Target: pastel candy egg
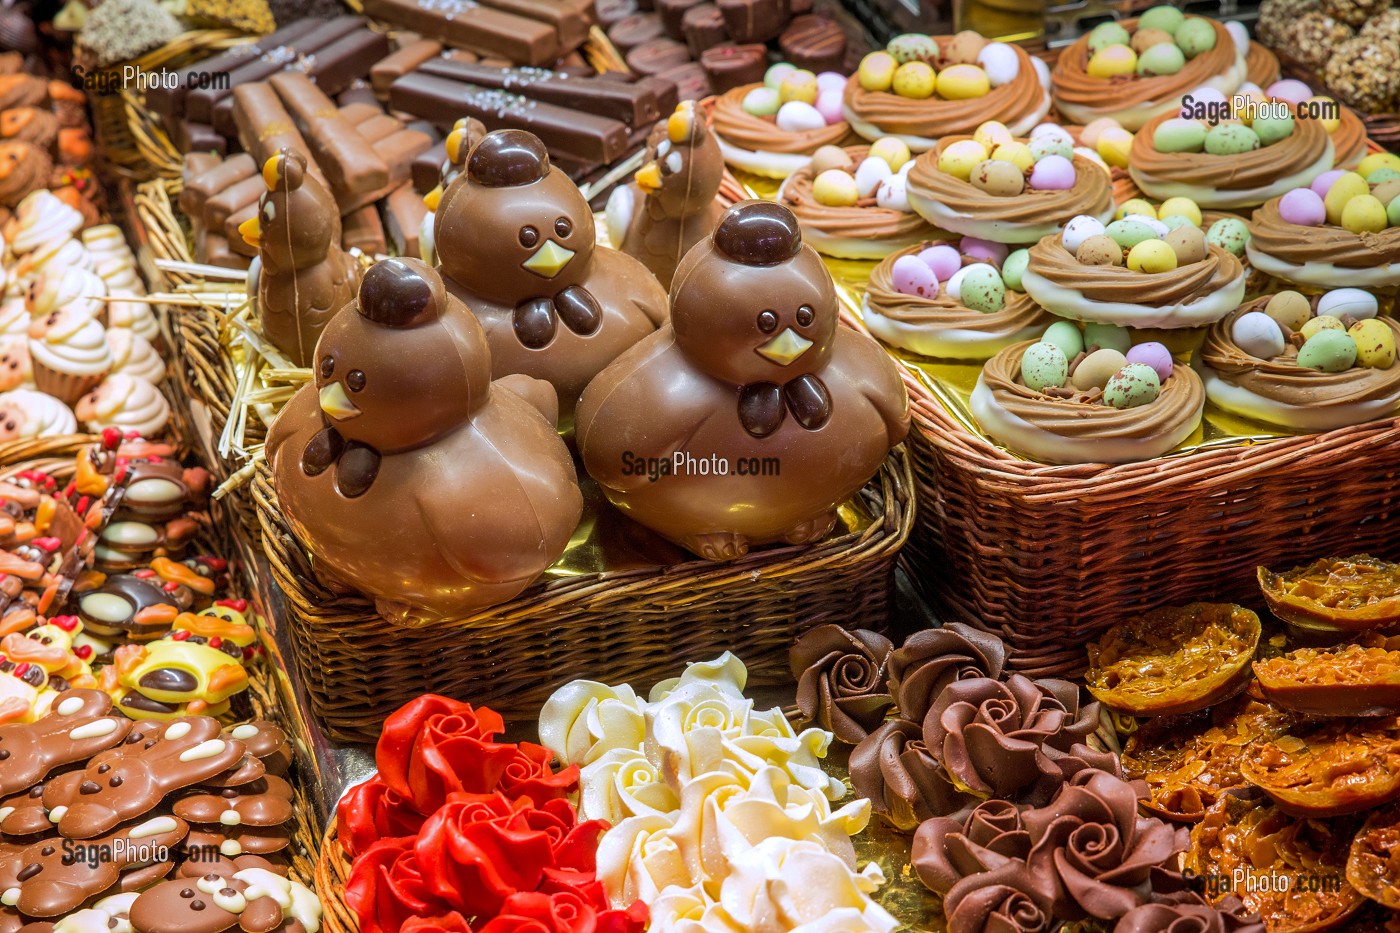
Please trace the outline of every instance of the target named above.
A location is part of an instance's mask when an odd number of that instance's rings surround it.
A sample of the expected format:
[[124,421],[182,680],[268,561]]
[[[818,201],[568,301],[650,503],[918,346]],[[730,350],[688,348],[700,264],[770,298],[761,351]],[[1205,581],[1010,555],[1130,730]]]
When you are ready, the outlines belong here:
[[1127,260],[1128,266],[1132,271],[1149,274],[1156,274],[1171,271],[1177,268],[1177,257],[1170,245],[1159,239],[1151,239],[1139,243],[1130,250]]
[[956,34],[943,50],[943,57],[947,63],[975,64],[982,49],[988,44],[988,40],[977,32],[970,30],[965,30]]
[[907,195],[907,176],[903,173],[895,173],[880,183],[876,191],[877,206],[884,209],[899,211],[905,213],[910,213],[910,208]]
[[892,280],[895,290],[902,294],[933,299],[938,293],[939,281],[932,270],[915,256],[907,255],[896,259],[891,270]]
[[1372,195],[1388,206],[1398,197],[1400,197],[1400,179],[1379,182],[1372,190]]
[[1140,363],[1153,369],[1161,382],[1165,382],[1172,374],[1174,363],[1171,353],[1162,343],[1150,341],[1135,345],[1129,349],[1126,355],[1126,363]]
[[828,90],[820,92],[814,105],[817,111],[828,126],[834,125],[844,120],[843,103],[843,91],[832,91]]
[[1305,340],[1310,340],[1319,333],[1329,330],[1336,331],[1345,331],[1345,326],[1337,317],[1330,315],[1318,315],[1308,320],[1299,331],[1303,336]]
[[1109,117],[1101,117],[1093,120],[1083,127],[1080,133],[1080,142],[1084,145],[1090,147],[1096,146],[1099,136],[1106,130],[1112,128],[1122,128],[1116,119]]
[[1095,151],[1083,146],[1074,147],[1074,154],[1082,157],[1093,164],[1098,168],[1106,172],[1109,172],[1109,167],[1103,158]]
[[1286,345],[1284,334],[1278,323],[1269,315],[1259,311],[1251,311],[1237,318],[1231,328],[1231,339],[1240,350],[1249,355],[1262,360],[1268,360],[1283,355]]
[[1084,332],[1084,340],[1086,347],[1093,346],[1116,349],[1121,353],[1126,354],[1132,343],[1130,334],[1126,329],[1115,325],[1094,323],[1085,323]]
[[1095,388],[1103,389],[1111,378],[1128,363],[1123,353],[1115,349],[1103,348],[1094,351],[1081,360],[1071,377],[1072,383],[1077,390],[1086,391]]
[[1240,218],[1224,218],[1213,223],[1207,230],[1206,237],[1208,243],[1222,248],[1236,256],[1242,256],[1251,237],[1248,225]]
[[1279,115],[1265,114],[1255,118],[1251,124],[1251,128],[1258,136],[1263,146],[1268,146],[1287,138],[1293,133],[1295,125],[1294,116],[1287,114]]
[[959,179],[967,181],[976,166],[987,159],[988,154],[985,148],[974,140],[966,139],[949,144],[938,156],[938,170]]
[[842,147],[831,145],[825,145],[818,148],[814,154],[810,164],[814,177],[828,170],[837,169],[848,171],[853,171],[855,167],[853,159]]
[[894,37],[887,45],[887,51],[898,64],[913,61],[934,61],[940,57],[940,50],[935,38],[924,34],[908,33]]
[[977,260],[999,266],[1007,257],[1009,249],[1006,245],[970,236],[965,236],[959,242],[958,249],[961,254]]
[[1161,223],[1167,228],[1168,232],[1184,227],[1188,228],[1194,226],[1188,218],[1178,215],[1171,215],[1161,220]]
[[857,72],[858,84],[867,91],[887,91],[891,88],[894,75],[900,63],[890,53],[877,51],[869,53],[862,59]]
[[1029,139],[1033,140],[1048,136],[1070,139],[1068,132],[1058,123],[1047,121],[1035,125],[1027,135]]
[[1387,167],[1394,169],[1400,169],[1400,155],[1388,152],[1378,152],[1370,154],[1363,158],[1356,169],[1357,173],[1367,177],[1378,168]]
[[1067,359],[1073,359],[1085,350],[1082,334],[1076,325],[1068,321],[1058,321],[1048,327],[1041,338],[1042,342],[1050,343],[1059,347]]
[[1120,204],[1115,213],[1115,219],[1123,219],[1129,215],[1150,216],[1156,216],[1157,210],[1150,202],[1142,198],[1132,198]]
[[1077,178],[1075,170],[1069,158],[1056,155],[1049,155],[1035,162],[1029,180],[1030,187],[1040,190],[1069,190],[1074,188]]
[[1092,29],[1088,38],[1088,46],[1091,52],[1097,52],[1109,46],[1116,45],[1128,45],[1131,40],[1128,30],[1116,22],[1111,21],[1098,24]]
[[1278,204],[1279,215],[1284,221],[1301,226],[1320,226],[1326,222],[1326,209],[1323,197],[1311,188],[1298,188],[1289,191],[1283,195]]
[[1187,218],[1193,224],[1199,226],[1202,222],[1202,213],[1198,204],[1190,198],[1177,196],[1166,199],[1157,209],[1157,217],[1164,221],[1171,216],[1181,216]]
[[1137,29],[1159,29],[1169,33],[1174,33],[1183,23],[1185,19],[1184,15],[1176,6],[1164,5],[1159,5],[1146,10],[1140,18],[1137,25]]
[[1205,19],[1193,17],[1184,21],[1173,33],[1173,38],[1187,58],[1193,58],[1215,48],[1217,36],[1213,25]]
[[1078,215],[1067,222],[1061,233],[1061,242],[1064,248],[1071,253],[1075,253],[1083,242],[1090,237],[1105,234],[1105,226],[1095,217],[1088,215]]
[[961,300],[963,284],[969,274],[979,269],[989,269],[994,272],[994,268],[985,263],[973,263],[959,269],[947,282],[946,289],[949,296],[956,300]]
[[1123,219],[1109,224],[1105,229],[1106,234],[1111,238],[1122,248],[1130,250],[1143,241],[1157,238],[1157,231],[1142,220],[1132,219]]
[[896,171],[909,162],[911,155],[908,145],[902,140],[896,137],[882,137],[874,142],[870,147],[868,154],[872,157],[883,159],[891,169]]
[[1148,28],[1144,29],[1139,28],[1132,36],[1130,46],[1139,54],[1140,58],[1145,51],[1155,46],[1163,44],[1175,45],[1173,36],[1165,30]]
[[833,169],[822,173],[815,178],[813,184],[813,195],[817,202],[825,206],[842,207],[853,206],[860,198],[856,179],[846,172]]
[[989,152],[994,150],[1000,145],[1012,143],[1014,139],[1006,125],[998,121],[986,121],[977,127],[973,134],[973,138],[984,146]]
[[1140,363],[1129,363],[1110,378],[1104,387],[1103,399],[1105,404],[1116,409],[1123,410],[1148,405],[1157,399],[1161,389],[1161,381],[1153,367]]
[[1221,91],[1214,87],[1207,85],[1202,85],[1183,95],[1183,110],[1185,110],[1185,101],[1189,96],[1195,109],[1203,104],[1208,106],[1213,105],[1226,105],[1231,103]]
[[1333,184],[1344,175],[1348,174],[1345,170],[1339,169],[1334,169],[1323,173],[1311,182],[1309,188],[1313,191],[1320,197],[1325,197]]
[[1158,238],[1165,237],[1169,231],[1166,225],[1156,217],[1155,210],[1150,213],[1141,215],[1135,214],[1130,214],[1121,219],[1126,220],[1132,220],[1145,224],[1152,229]]
[[1012,251],[1001,264],[1001,272],[1003,280],[1008,289],[1015,291],[1022,291],[1022,277],[1028,265],[1029,259],[1028,249],[1023,248]]
[[1176,256],[1178,267],[1205,260],[1208,251],[1204,232],[1194,225],[1187,225],[1169,231],[1164,240]]
[[1123,45],[1109,45],[1094,53],[1088,63],[1087,72],[1092,77],[1104,79],[1134,74],[1137,66],[1137,56],[1130,47]]
[[958,64],[948,67],[938,74],[936,87],[938,96],[946,100],[958,100],[978,98],[986,95],[991,88],[987,73],[975,65]]
[[1086,239],[1078,248],[1075,253],[1076,260],[1083,265],[1100,266],[1121,266],[1123,262],[1122,248],[1106,235],[1098,235]]
[[889,165],[883,159],[866,157],[857,168],[854,176],[857,190],[859,197],[864,198],[873,196],[880,183],[890,177],[893,173]]
[[970,181],[981,190],[998,197],[1009,197],[1021,194],[1025,185],[1025,178],[1022,172],[1009,162],[988,159],[981,162],[974,168],[970,176]]
[[1027,144],[1019,142],[1013,142],[1000,145],[993,151],[991,157],[998,161],[1009,162],[1022,172],[1029,171],[1036,160]]
[[1096,152],[1108,165],[1125,169],[1129,163],[1129,154],[1133,143],[1134,135],[1126,129],[1118,128],[1111,128],[1104,131],[1100,136],[1096,145]]
[[760,117],[775,116],[782,104],[777,90],[764,86],[754,88],[745,94],[741,104],[743,110],[752,115]]
[[1311,317],[1312,313],[1311,305],[1307,297],[1296,291],[1286,290],[1277,293],[1269,299],[1264,308],[1264,313],[1281,326],[1286,327],[1291,331],[1301,331]]
[[1169,43],[1155,44],[1142,51],[1138,59],[1136,69],[1138,74],[1144,76],[1171,75],[1177,74],[1185,66],[1186,56],[1181,48]]
[[1253,114],[1258,112],[1258,105],[1267,103],[1267,99],[1258,85],[1247,81],[1240,86],[1233,96],[1231,101],[1233,118],[1247,124],[1252,124],[1254,118]]
[[847,77],[835,71],[825,71],[816,75],[819,92],[829,91],[844,92],[847,82]]
[[918,259],[929,267],[940,281],[946,281],[952,278],[962,267],[961,257],[956,248],[945,244],[939,244],[925,249],[918,254]]
[[1363,178],[1357,174],[1348,172],[1335,181],[1324,198],[1328,224],[1340,225],[1342,214],[1348,202],[1356,197],[1370,196],[1370,189]]
[[1071,159],[1073,154],[1073,141],[1067,133],[1048,132],[1030,140],[1028,147],[1034,161],[1038,162],[1043,159],[1050,156],[1058,156],[1065,159]]
[[1388,202],[1387,211],[1387,219],[1390,226],[1400,226],[1400,195],[1396,195]]
[[969,273],[962,278],[960,290],[960,300],[966,307],[984,313],[994,313],[1001,310],[1005,305],[1005,286],[999,273],[991,266],[976,265],[969,267]]
[[1204,147],[1207,153],[1215,155],[1228,155],[1239,154],[1260,148],[1260,137],[1251,128],[1238,124],[1220,124],[1210,129],[1206,135]]
[[1341,217],[1341,226],[1352,233],[1378,232],[1385,229],[1387,225],[1386,209],[1379,200],[1369,194],[1356,196],[1348,201],[1343,209]]
[[792,101],[799,101],[809,104],[815,104],[819,92],[815,74],[809,71],[799,69],[791,72],[784,77],[779,87],[779,95],[783,102]]
[[1375,186],[1385,182],[1400,179],[1400,170],[1387,166],[1383,166],[1372,170],[1366,177],[1368,184]]
[[788,75],[797,70],[796,66],[785,62],[780,62],[769,67],[765,73],[762,83],[768,88],[777,90]]
[[788,101],[781,106],[775,119],[777,127],[786,132],[806,132],[823,128],[827,125],[825,119],[817,109],[810,104],[799,101]]
[[1273,83],[1265,89],[1265,93],[1268,98],[1285,102],[1292,106],[1296,105],[1312,97],[1312,91],[1306,83],[1296,79],[1283,79]]
[[1021,360],[1021,375],[1023,383],[1033,391],[1040,391],[1048,387],[1060,387],[1064,385],[1068,374],[1068,360],[1059,347],[1049,343],[1039,342],[1028,347]]
[[1013,47],[1005,43],[993,42],[983,47],[977,56],[976,63],[985,71],[991,87],[999,87],[1012,83],[1019,77],[1020,65],[1019,57]]
[[1318,298],[1317,314],[1340,318],[1346,316],[1359,320],[1377,318],[1379,308],[1378,301],[1374,295],[1362,289],[1354,288],[1341,288],[1328,291]]
[[1225,29],[1229,32],[1238,52],[1248,53],[1251,39],[1248,28],[1241,23],[1235,21],[1225,22]]
[[892,90],[900,97],[922,100],[931,97],[935,90],[937,78],[934,68],[922,61],[911,61],[900,65],[892,77]]
[[1393,331],[1384,321],[1377,319],[1358,321],[1348,331],[1357,347],[1357,362],[1363,366],[1376,369],[1388,369],[1394,364],[1396,356],[1396,345]]
[[1175,117],[1164,121],[1154,129],[1152,140],[1153,147],[1156,151],[1164,153],[1199,152],[1204,148],[1207,132],[1206,126],[1199,121],[1180,117]]
[[1316,333],[1307,339],[1297,355],[1297,365],[1302,368],[1332,373],[1342,372],[1351,368],[1358,360],[1358,347],[1352,337],[1342,330],[1324,330]]
[[1340,116],[1335,114],[1339,114],[1339,108],[1337,103],[1333,98],[1319,95],[1308,98],[1308,102],[1318,105],[1314,112],[1321,114],[1317,119],[1318,123],[1330,134],[1336,131],[1340,125]]

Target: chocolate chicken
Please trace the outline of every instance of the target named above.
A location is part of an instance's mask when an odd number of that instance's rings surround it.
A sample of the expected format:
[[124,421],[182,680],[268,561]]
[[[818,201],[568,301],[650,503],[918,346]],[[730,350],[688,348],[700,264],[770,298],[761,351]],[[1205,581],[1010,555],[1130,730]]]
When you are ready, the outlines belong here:
[[666,319],[666,291],[637,259],[609,249],[597,250],[594,216],[576,185],[563,172],[552,169],[545,147],[535,135],[519,130],[499,130],[486,135],[468,156],[466,168],[446,189],[436,211],[434,239],[440,268],[448,289],[466,303],[484,327],[495,377],[521,373],[551,382],[557,391],[562,415],[569,419],[587,382],[622,352],[653,331]]
[[557,404],[549,384],[517,375],[491,382],[491,353],[481,326],[461,302],[447,293],[436,271],[415,259],[389,259],[372,266],[361,284],[357,300],[333,317],[316,348],[315,382],[298,391],[272,426],[266,447],[281,508],[320,568],[376,600],[382,615],[398,619],[410,613],[453,618],[516,597],[562,554],[580,518],[583,502],[568,449],[556,432]]
[[815,250],[803,243],[797,220],[787,208],[767,201],[744,201],[727,210],[711,238],[692,248],[678,267],[672,289],[671,322],[621,356],[589,385],[578,407],[576,435],[585,466],[613,503],[634,519],[708,560],[738,558],[755,545],[776,542],[803,544],[820,540],[834,527],[837,506],[860,489],[879,468],[890,448],[904,438],[910,426],[907,395],[895,364],[871,338],[840,326],[833,280]]
[[678,263],[689,250],[712,232],[725,208],[716,199],[725,165],[718,144],[692,101],[682,101],[668,118],[657,123],[648,141],[648,161],[635,174],[633,184],[615,188],[606,210],[611,235],[618,248],[641,261],[668,290]]
[[353,299],[361,270],[356,260],[341,248],[341,226],[338,206],[326,187],[308,172],[305,157],[300,153],[285,147],[269,158],[261,169],[268,190],[260,197],[258,215],[239,226],[239,234],[260,253],[261,270],[257,278],[257,295],[264,336],[298,366],[310,366],[315,343],[333,315]]

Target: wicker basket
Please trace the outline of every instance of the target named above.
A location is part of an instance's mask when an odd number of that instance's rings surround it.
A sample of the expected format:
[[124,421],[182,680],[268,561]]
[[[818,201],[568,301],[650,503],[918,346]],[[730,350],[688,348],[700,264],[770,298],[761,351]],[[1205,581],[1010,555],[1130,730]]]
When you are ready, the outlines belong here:
[[538,584],[514,600],[464,619],[418,628],[390,627],[363,598],[333,594],[319,585],[277,506],[267,466],[261,463],[253,487],[263,525],[263,540],[273,579],[287,600],[285,619],[313,712],[333,740],[371,744],[386,716],[417,695],[430,691],[488,705],[510,718],[534,718],[546,698],[560,683],[606,671],[611,682],[650,683],[671,675],[681,664],[732,649],[742,654],[754,686],[788,682],[787,651],[795,635],[822,621],[871,628],[885,628],[892,603],[894,563],[913,523],[913,480],[907,452],[900,446],[861,495],[873,523],[861,531],[838,535],[816,545],[759,550],[729,564],[693,560],[663,568],[644,568],[558,578]]
[[315,864],[314,878],[315,888],[322,905],[322,930],[326,933],[359,933],[360,927],[358,919],[346,903],[344,898],[345,886],[350,874],[351,864],[338,840],[337,828],[333,821],[322,839],[320,854]]

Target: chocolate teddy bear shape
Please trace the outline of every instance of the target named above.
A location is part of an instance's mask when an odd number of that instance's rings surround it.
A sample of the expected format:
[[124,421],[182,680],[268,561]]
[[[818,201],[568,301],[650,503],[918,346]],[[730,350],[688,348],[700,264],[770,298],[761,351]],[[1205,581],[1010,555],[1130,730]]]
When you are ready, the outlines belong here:
[[693,246],[711,234],[725,210],[717,198],[725,165],[719,145],[693,101],[681,101],[670,116],[656,124],[649,137],[647,161],[634,175],[634,184],[616,187],[605,208],[610,236],[617,248],[643,262],[663,286],[669,290],[678,263]]
[[666,319],[666,291],[638,260],[616,251],[597,248],[593,213],[572,179],[551,167],[546,148],[535,135],[519,130],[500,130],[487,134],[468,155],[466,167],[445,190],[435,215],[434,240],[440,269],[450,291],[462,299],[481,322],[489,342],[493,376],[520,373],[549,381],[558,393],[560,410],[567,421],[588,381],[627,348],[654,331]]
[[178,878],[161,883],[142,893],[131,907],[130,920],[135,933],[219,933],[236,928],[248,933],[306,933],[320,928],[321,907],[315,893],[300,883],[263,868],[242,868],[230,873],[220,867],[196,879]]
[[112,699],[100,691],[92,689],[73,689],[60,694],[51,705],[48,714],[32,723],[0,725],[0,795],[12,795],[32,786],[61,766],[87,760],[96,754],[120,745],[131,730],[132,724],[120,715],[114,715]]
[[323,184],[307,172],[305,156],[286,147],[267,159],[261,172],[268,189],[260,198],[258,214],[238,227],[246,243],[258,249],[262,268],[257,277],[257,298],[264,336],[297,366],[310,366],[318,337],[333,315],[353,298],[361,271],[357,260],[342,249],[340,213],[335,200]]
[[282,777],[289,772],[293,758],[293,750],[285,732],[274,723],[264,720],[255,720],[238,724],[224,731],[227,736],[245,743],[247,754],[253,756],[263,764],[267,774]]
[[192,827],[186,844],[190,850],[201,852],[206,859],[216,853],[230,857],[248,854],[264,856],[280,852],[288,847],[291,841],[291,828],[285,824],[276,826],[214,826]]
[[285,779],[272,775],[266,776],[244,785],[190,794],[177,800],[173,805],[174,814],[192,823],[231,826],[243,825],[256,827],[281,826],[293,818],[292,800],[294,795],[291,785]]
[[[835,285],[816,251],[802,242],[798,221],[786,207],[769,202],[745,201],[729,209],[711,237],[688,252],[675,274],[671,323],[627,352],[589,384],[578,409],[577,437],[584,464],[610,500],[632,518],[702,557],[716,561],[741,556],[753,545],[775,542],[803,544],[820,540],[834,527],[837,506],[862,488],[910,427],[907,395],[894,361],[870,338],[839,325]],[[636,462],[675,463],[675,457],[724,458],[727,471],[670,469],[653,482]]]
[[266,448],[280,505],[292,528],[324,569],[374,598],[389,618],[420,610],[432,615],[457,616],[516,597],[561,555],[581,516],[582,500],[569,452],[556,432],[553,392],[549,384],[518,375],[491,382],[491,353],[480,324],[427,264],[407,258],[378,262],[365,276],[357,300],[335,317],[317,345],[316,382],[301,389],[285,407],[270,430]]

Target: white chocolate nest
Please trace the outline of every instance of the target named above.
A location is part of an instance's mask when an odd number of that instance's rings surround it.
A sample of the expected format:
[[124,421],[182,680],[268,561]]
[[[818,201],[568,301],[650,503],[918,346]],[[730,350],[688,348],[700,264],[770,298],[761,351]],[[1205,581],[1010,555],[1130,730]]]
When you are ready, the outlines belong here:
[[942,328],[912,325],[889,318],[872,309],[867,300],[862,301],[862,319],[867,328],[883,343],[929,357],[946,359],[985,360],[1010,345],[1039,337],[1044,328],[1038,323],[1008,335],[990,335],[974,330],[959,328]]
[[[1039,223],[1014,223],[1002,221],[979,221],[975,216],[954,211],[940,201],[927,198],[910,189],[907,194],[911,208],[939,229],[1005,244],[1029,244],[1061,231],[1064,223],[1051,220]],[[1111,204],[1108,209],[1092,216],[1106,224],[1112,220],[1115,209]]]
[[[1136,132],[1152,119],[1164,113],[1180,109],[1184,93],[1161,101],[1148,104],[1137,104],[1117,110],[1093,108],[1056,100],[1057,110],[1068,122],[1083,126],[1099,118],[1112,117],[1124,128]],[[1247,63],[1245,54],[1241,52],[1236,58],[1230,69],[1205,81],[1201,86],[1214,88],[1224,94],[1228,100],[1247,78]]]
[[1022,284],[1025,292],[1040,306],[1056,315],[1075,320],[1129,327],[1172,329],[1205,326],[1211,324],[1238,308],[1245,296],[1247,273],[1242,273],[1226,286],[1195,301],[1161,306],[1096,301],[1085,297],[1082,292],[1056,284],[1027,268],[1022,274]]
[[1321,432],[1395,416],[1400,410],[1400,386],[1386,398],[1339,405],[1331,405],[1321,408],[1295,405],[1268,398],[1253,391],[1229,382],[1213,369],[1198,360],[1195,367],[1203,382],[1207,398],[1223,410],[1262,422],[1304,432]]
[[1400,285],[1400,265],[1385,263],[1366,269],[1341,267],[1332,263],[1311,261],[1303,265],[1293,264],[1276,258],[1255,248],[1252,241],[1246,244],[1246,253],[1252,267],[1272,277],[1299,284],[1330,288],[1353,287],[1369,287],[1382,288]]
[[[935,147],[938,141],[934,138],[888,132],[856,116],[850,106],[843,104],[843,116],[855,132],[863,138],[872,142],[885,137],[892,137],[902,140],[915,153],[925,152]],[[1022,137],[1028,135],[1033,128],[1044,120],[1050,110],[1051,100],[1049,90],[1044,90],[1040,105],[1031,113],[1022,119],[1006,126],[1013,137]]]
[[731,166],[764,177],[782,179],[808,164],[811,160],[811,154],[781,153],[764,151],[756,152],[741,148],[725,140],[719,133],[715,131],[714,136],[719,147],[724,161]]
[[1187,197],[1206,209],[1231,209],[1256,207],[1295,188],[1308,186],[1319,176],[1333,168],[1335,157],[1335,148],[1329,137],[1322,157],[1300,171],[1278,179],[1269,185],[1247,189],[1220,189],[1167,180],[1161,180],[1130,166],[1129,173],[1133,181],[1144,194],[1156,200],[1164,200],[1174,197]]

